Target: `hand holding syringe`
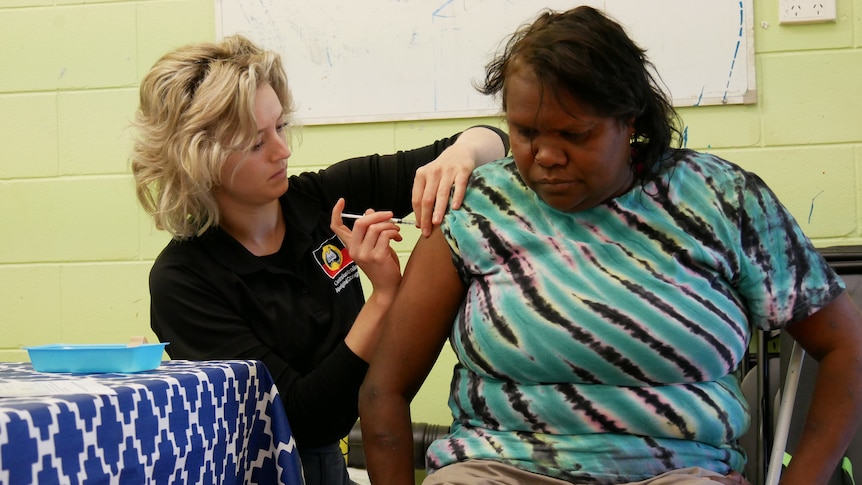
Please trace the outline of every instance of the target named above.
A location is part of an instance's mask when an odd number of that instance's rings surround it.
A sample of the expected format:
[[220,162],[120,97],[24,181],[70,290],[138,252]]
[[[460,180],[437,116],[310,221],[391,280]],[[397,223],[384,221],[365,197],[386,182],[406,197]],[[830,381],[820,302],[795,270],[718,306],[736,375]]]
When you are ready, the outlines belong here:
[[[414,225],[415,227],[416,223],[414,220],[400,218],[396,218],[392,217],[389,221],[397,224]],[[341,217],[347,219],[358,219],[364,216],[362,215],[345,213],[341,213]]]

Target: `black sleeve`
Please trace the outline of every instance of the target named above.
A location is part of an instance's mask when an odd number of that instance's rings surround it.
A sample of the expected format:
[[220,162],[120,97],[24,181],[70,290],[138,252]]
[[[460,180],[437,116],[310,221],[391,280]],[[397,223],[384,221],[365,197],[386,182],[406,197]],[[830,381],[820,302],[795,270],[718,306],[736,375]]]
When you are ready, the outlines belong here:
[[334,443],[346,436],[358,416],[357,401],[358,391],[367,370],[367,363],[353,353],[342,340],[316,367],[309,369],[298,369],[281,358],[254,332],[241,309],[243,302],[236,295],[244,290],[230,291],[232,277],[218,272],[202,272],[180,262],[158,261],[150,275],[151,311],[151,326],[160,341],[170,342],[166,349],[172,359],[195,360],[222,360],[227,359],[258,360],[263,362],[274,378],[295,437],[301,446],[311,447]]
[[[312,190],[324,194],[324,209],[330,210],[339,197],[344,197],[346,202],[345,212],[361,213],[370,208],[377,210],[392,210],[396,217],[402,217],[412,212],[411,195],[416,171],[422,166],[436,159],[442,152],[456,141],[460,133],[449,137],[438,140],[427,146],[388,155],[372,155],[348,159],[334,164],[319,172],[313,183],[321,184]],[[509,139],[507,134],[498,128],[486,125],[478,125],[496,132],[502,140],[506,154],[509,149]]]

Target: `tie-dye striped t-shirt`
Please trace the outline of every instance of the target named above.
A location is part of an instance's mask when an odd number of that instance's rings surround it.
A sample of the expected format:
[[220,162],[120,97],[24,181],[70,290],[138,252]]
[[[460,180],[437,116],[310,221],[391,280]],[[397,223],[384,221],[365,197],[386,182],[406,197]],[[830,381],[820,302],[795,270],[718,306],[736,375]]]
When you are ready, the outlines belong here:
[[490,459],[577,483],[619,483],[646,479],[672,469],[698,466],[724,473],[743,468],[745,458],[736,441],[749,425],[748,411],[734,372],[744,355],[753,328],[777,329],[804,318],[836,298],[844,285],[815,250],[787,210],[759,178],[718,157],[680,149],[669,154],[659,179],[586,211],[569,213],[552,209],[522,182],[511,157],[475,170],[462,209],[450,211],[442,225],[456,265],[469,290],[454,324],[450,341],[460,362],[455,367],[449,404],[455,418],[451,434],[431,445],[427,456],[429,471],[466,459]]

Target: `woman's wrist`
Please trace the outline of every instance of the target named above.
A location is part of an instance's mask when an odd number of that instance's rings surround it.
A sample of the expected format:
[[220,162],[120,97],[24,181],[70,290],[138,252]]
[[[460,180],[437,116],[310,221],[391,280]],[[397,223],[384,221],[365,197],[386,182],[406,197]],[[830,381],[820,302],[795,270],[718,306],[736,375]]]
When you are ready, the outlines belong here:
[[395,298],[395,295],[397,291],[398,285],[397,285],[380,288],[374,287],[371,294],[367,299],[365,304],[366,306],[370,305],[384,310],[388,310]]

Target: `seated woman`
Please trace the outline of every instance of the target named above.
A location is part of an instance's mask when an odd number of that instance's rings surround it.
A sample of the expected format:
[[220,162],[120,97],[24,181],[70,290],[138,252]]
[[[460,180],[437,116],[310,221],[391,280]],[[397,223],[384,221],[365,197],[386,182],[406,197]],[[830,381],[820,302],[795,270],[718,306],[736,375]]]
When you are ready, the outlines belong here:
[[859,424],[862,401],[862,317],[838,278],[808,240],[796,222],[760,178],[717,156],[670,147],[677,132],[672,106],[656,82],[644,53],[611,18],[588,6],[561,13],[547,12],[512,36],[503,53],[488,66],[483,92],[501,95],[514,155],[475,170],[461,208],[448,213],[441,227],[415,246],[360,393],[360,418],[369,472],[374,484],[406,484],[413,480],[409,405],[448,337],[457,356],[449,402],[454,421],[449,435],[432,443],[427,454],[428,484],[494,484],[746,483],[741,475],[746,457],[737,440],[749,425],[748,410],[734,372],[745,355],[753,329],[784,329],[821,363],[806,428],[781,484],[824,484]]

